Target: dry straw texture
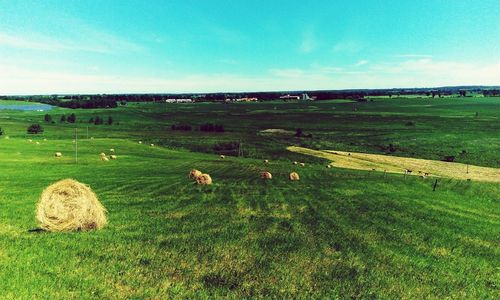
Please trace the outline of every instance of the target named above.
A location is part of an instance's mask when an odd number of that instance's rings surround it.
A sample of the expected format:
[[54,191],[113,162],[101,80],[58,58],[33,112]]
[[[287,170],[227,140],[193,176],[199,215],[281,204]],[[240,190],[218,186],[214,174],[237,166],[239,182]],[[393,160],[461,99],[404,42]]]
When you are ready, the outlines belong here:
[[299,180],[300,179],[299,174],[295,172],[291,172],[289,176],[289,179],[293,181]]
[[261,178],[264,179],[268,179],[268,180],[272,179],[272,174],[269,172],[261,172],[260,175]]
[[89,230],[100,229],[107,224],[106,214],[106,210],[99,201],[93,191],[88,186],[71,179],[65,179],[51,185],[43,191],[37,206],[36,218],[41,228],[50,231],[58,232],[59,231],[85,231]]
[[208,185],[212,184],[212,180],[209,174],[202,174],[196,178],[196,180],[197,184],[202,185]]
[[189,176],[190,178],[195,179],[199,177],[201,174],[202,176],[202,172],[196,169],[194,169],[190,171]]

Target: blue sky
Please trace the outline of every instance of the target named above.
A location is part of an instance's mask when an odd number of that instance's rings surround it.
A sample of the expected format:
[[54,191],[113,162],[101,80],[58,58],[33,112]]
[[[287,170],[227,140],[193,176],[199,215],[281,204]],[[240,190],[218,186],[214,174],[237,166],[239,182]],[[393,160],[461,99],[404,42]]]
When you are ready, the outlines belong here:
[[271,0],[265,1],[188,0],[178,1],[62,1],[16,1],[0,0],[0,94],[191,92],[409,87],[427,87],[447,85],[500,85],[500,0],[408,0],[292,1]]

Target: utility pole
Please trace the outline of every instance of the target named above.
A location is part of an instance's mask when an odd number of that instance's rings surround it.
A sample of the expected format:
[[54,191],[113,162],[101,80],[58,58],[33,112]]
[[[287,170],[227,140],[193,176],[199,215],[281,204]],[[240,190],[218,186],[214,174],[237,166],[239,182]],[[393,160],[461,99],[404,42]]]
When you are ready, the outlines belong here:
[[75,128],[75,161],[77,165],[78,162],[78,137],[77,128]]

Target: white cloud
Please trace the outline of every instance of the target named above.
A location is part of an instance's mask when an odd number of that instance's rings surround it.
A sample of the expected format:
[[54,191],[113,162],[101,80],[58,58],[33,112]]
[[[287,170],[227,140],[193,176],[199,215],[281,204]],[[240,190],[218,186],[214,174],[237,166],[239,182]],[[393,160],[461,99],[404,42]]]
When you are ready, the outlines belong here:
[[336,52],[341,52],[354,53],[359,52],[364,49],[364,45],[360,42],[358,41],[351,40],[347,41],[342,41],[333,46],[333,51]]
[[450,85],[500,85],[500,59],[489,63],[465,63],[449,61],[436,61],[427,58],[375,64],[371,62],[361,73],[356,67],[346,68],[331,66],[312,65],[306,68],[271,69],[262,75],[252,76],[229,74],[201,74],[169,76],[160,77],[106,74],[96,75],[91,72],[84,74],[76,72],[38,68],[0,61],[0,94],[42,94],[65,93],[120,93],[173,92],[202,92],[278,90],[327,89],[366,88],[417,87],[430,87]]
[[299,47],[299,51],[306,54],[310,53],[314,50],[316,49],[317,45],[316,39],[315,37],[312,29],[308,29],[310,30],[305,31],[303,35],[302,40]]
[[10,48],[30,50],[56,52],[67,51],[82,52],[105,53],[124,52],[122,51],[136,52],[144,50],[142,46],[108,33],[90,28],[83,27],[70,39],[60,38],[56,39],[37,33],[12,33],[0,32],[0,46]]
[[354,65],[357,67],[359,67],[365,65],[369,63],[369,61],[365,60],[361,60],[359,61]]

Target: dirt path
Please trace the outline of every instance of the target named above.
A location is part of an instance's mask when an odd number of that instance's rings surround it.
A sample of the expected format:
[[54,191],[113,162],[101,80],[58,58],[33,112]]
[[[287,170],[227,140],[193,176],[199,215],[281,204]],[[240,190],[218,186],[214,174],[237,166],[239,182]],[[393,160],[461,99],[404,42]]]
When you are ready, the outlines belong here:
[[468,179],[474,180],[500,183],[500,169],[469,165],[467,174],[467,165],[459,163],[452,163],[440,161],[383,155],[362,153],[337,151],[326,150],[322,151],[293,146],[286,148],[290,151],[323,158],[330,160],[332,166],[340,168],[346,168],[351,169],[384,171],[403,174],[405,169],[412,170],[411,175],[418,175],[423,176],[427,173],[431,176],[447,177],[465,180]]

